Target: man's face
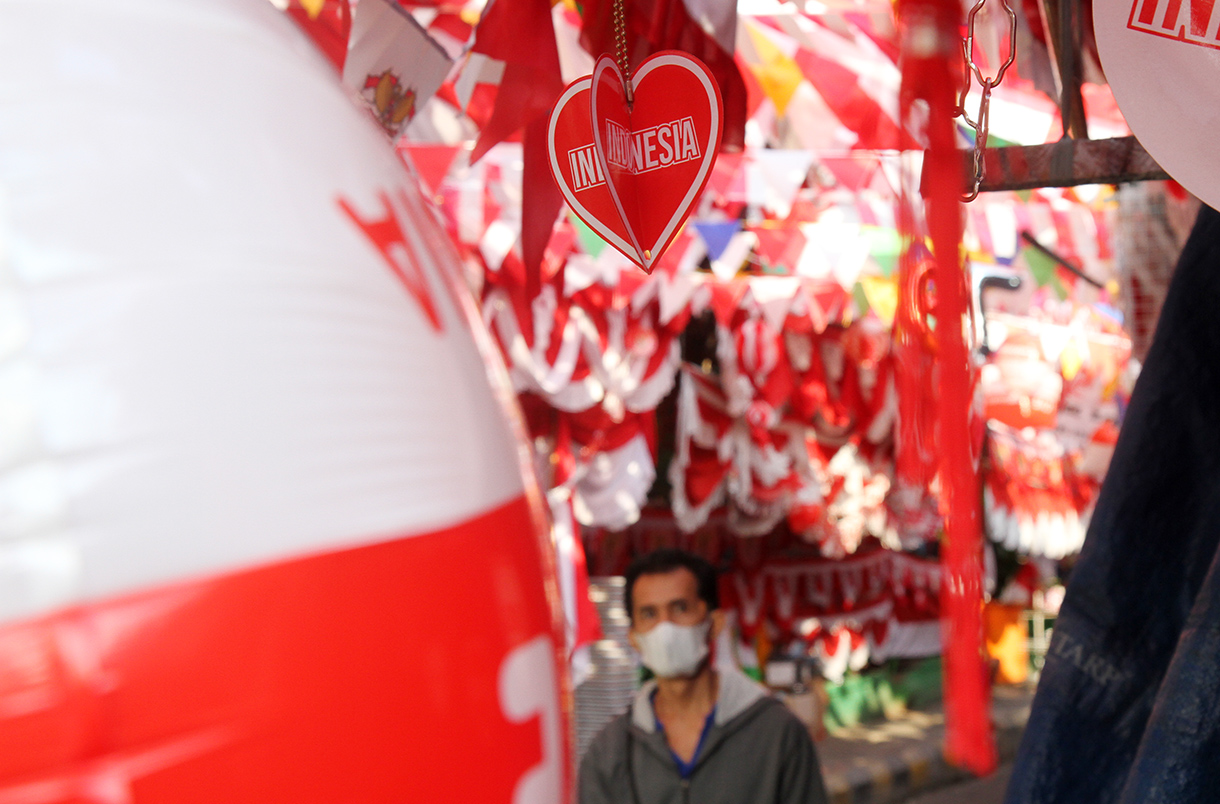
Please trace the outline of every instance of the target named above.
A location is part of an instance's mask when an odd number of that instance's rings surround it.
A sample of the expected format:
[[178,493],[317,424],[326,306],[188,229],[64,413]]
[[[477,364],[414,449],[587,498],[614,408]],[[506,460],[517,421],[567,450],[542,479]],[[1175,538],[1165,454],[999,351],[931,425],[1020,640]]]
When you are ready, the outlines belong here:
[[665,573],[645,574],[638,577],[632,589],[633,607],[633,630],[645,634],[662,621],[670,621],[677,625],[697,625],[708,617],[708,606],[699,596],[696,576],[684,566]]

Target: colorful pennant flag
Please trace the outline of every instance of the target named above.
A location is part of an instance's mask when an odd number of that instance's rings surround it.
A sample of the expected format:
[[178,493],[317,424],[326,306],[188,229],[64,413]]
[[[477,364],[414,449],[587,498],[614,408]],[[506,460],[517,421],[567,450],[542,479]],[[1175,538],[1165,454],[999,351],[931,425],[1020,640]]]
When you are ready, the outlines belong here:
[[699,234],[707,248],[707,255],[710,260],[716,260],[722,255],[734,235],[741,230],[741,221],[735,219],[727,222],[703,222],[695,223],[694,227]]

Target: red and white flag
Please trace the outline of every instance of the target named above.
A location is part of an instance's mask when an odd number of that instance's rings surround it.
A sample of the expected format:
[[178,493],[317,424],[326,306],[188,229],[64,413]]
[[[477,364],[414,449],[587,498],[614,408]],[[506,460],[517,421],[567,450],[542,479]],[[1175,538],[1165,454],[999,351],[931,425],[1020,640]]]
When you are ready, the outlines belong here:
[[563,83],[550,0],[492,0],[479,22],[468,59],[454,87],[459,106],[480,124],[481,132],[469,160],[476,162],[495,144],[522,132],[523,154],[521,250],[530,296],[538,294],[541,262],[562,205],[562,197],[551,176],[547,152],[546,135],[549,112],[563,89]]
[[349,90],[367,104],[373,115],[393,140],[397,139],[426,102],[435,94],[449,73],[453,63],[443,48],[435,42],[405,9],[390,0],[360,0],[355,10],[343,79]]

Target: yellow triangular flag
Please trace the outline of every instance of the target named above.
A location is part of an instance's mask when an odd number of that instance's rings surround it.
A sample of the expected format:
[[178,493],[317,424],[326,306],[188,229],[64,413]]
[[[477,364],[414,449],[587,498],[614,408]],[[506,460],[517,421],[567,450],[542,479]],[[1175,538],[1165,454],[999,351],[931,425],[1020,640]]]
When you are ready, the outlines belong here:
[[797,88],[804,78],[795,60],[786,55],[765,33],[758,31],[754,25],[747,24],[746,28],[749,34],[751,42],[762,64],[749,65],[764,92],[775,106],[777,115],[782,117]]

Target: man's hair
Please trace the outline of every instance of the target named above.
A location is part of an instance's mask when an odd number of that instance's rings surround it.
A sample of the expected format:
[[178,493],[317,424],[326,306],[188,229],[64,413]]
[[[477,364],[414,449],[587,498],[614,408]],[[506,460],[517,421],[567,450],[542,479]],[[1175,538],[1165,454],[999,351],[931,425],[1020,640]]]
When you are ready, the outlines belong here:
[[630,618],[634,620],[633,590],[636,580],[642,575],[665,574],[681,568],[689,570],[694,576],[697,582],[697,594],[707,605],[709,611],[719,609],[719,599],[716,569],[707,560],[693,553],[675,548],[661,548],[635,558],[628,567],[625,573],[625,605]]

